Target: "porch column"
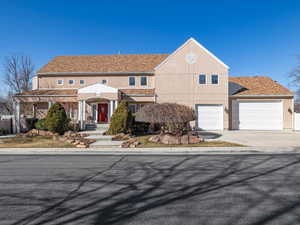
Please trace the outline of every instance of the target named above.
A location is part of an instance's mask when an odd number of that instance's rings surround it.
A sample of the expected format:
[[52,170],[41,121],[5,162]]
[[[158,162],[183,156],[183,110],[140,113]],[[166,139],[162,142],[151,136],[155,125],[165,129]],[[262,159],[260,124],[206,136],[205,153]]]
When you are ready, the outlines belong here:
[[82,102],[82,113],[83,127],[85,125],[86,117],[86,102],[84,99]]
[[16,133],[20,133],[20,102],[14,100],[13,103],[13,110],[14,114],[13,121],[13,132]]
[[80,129],[83,129],[83,122],[82,113],[83,115],[82,110],[82,101],[78,101],[78,119],[80,127]]
[[118,100],[116,100],[115,103],[115,111],[117,109],[118,105]]
[[36,106],[34,102],[33,104],[33,109],[32,107],[33,113],[33,118],[36,118]]
[[48,109],[50,109],[52,105],[52,102],[48,102]]
[[114,103],[113,105],[114,101],[112,100],[110,100],[110,118],[111,118],[114,111],[113,107]]

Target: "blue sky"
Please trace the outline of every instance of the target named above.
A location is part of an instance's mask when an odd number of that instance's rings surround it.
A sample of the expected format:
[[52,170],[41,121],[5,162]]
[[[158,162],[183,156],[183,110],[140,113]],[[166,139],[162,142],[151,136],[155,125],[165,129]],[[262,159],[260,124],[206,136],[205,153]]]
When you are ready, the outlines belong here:
[[[0,60],[9,55],[17,53],[22,53],[31,56],[37,69],[55,56],[61,55],[104,54],[128,53],[170,53],[190,37],[193,37],[223,61],[230,66],[230,75],[267,75],[287,86],[289,82],[288,74],[296,64],[296,56],[300,54],[300,0],[232,0],[224,1],[220,0],[200,1],[157,1],[153,0],[149,1],[107,1],[47,0],[38,1],[26,0],[1,0],[0,17]],[[0,81],[4,74],[0,73]]]

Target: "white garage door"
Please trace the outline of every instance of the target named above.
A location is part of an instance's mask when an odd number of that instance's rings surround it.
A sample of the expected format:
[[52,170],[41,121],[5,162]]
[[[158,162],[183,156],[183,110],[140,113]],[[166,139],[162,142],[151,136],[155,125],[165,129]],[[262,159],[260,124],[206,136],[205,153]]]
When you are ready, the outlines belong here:
[[199,105],[197,106],[198,118],[198,128],[205,130],[223,130],[223,106],[221,105]]
[[248,101],[239,101],[232,105],[236,109],[233,109],[233,121],[235,129],[246,130],[283,130],[283,106],[282,101],[263,101],[258,102]]

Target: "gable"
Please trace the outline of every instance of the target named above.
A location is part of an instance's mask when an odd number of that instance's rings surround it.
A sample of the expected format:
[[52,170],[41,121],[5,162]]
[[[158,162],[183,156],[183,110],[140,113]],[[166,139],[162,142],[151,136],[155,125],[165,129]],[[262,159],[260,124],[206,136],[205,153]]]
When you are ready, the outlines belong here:
[[192,37],[188,40],[170,55],[164,60],[156,67],[155,66],[155,71],[173,70],[177,72],[187,72],[185,71],[193,72],[197,72],[202,70],[206,70],[207,72],[228,71],[229,67],[209,51],[203,46],[194,39]]
[[94,93],[98,94],[103,93],[118,93],[118,89],[116,88],[111,87],[103,84],[98,83],[96,84],[85,87],[79,89],[78,92],[79,94],[86,93]]

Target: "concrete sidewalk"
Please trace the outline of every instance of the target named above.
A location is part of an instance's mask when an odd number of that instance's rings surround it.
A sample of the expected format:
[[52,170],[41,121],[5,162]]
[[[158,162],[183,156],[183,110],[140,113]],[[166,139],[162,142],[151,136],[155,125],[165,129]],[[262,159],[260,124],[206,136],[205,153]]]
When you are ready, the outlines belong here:
[[189,147],[182,147],[171,148],[165,147],[163,148],[85,148],[30,148],[0,148],[0,155],[189,155],[212,154],[283,154],[300,153],[300,147]]

